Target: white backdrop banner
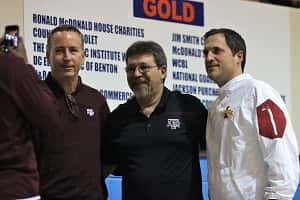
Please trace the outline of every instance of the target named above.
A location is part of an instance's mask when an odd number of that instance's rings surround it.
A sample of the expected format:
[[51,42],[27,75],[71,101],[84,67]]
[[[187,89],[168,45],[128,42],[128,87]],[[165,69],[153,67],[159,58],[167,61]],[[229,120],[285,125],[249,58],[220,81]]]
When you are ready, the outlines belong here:
[[138,40],[152,40],[161,44],[167,54],[168,62],[168,77],[165,85],[172,90],[177,90],[197,96],[206,105],[216,98],[217,86],[208,79],[205,70],[203,56],[203,34],[211,28],[218,28],[222,27],[233,28],[245,38],[248,47],[247,60],[245,71],[257,78],[266,81],[279,91],[289,106],[290,88],[290,32],[289,11],[285,8],[244,1],[230,0],[225,1],[213,0],[202,1],[198,0],[116,0],[110,1],[88,0],[83,1],[75,0],[24,0],[24,31],[25,43],[30,63],[34,65],[39,76],[44,79],[50,70],[46,57],[46,42],[49,32],[58,25],[69,24],[76,26],[84,34],[86,58],[80,72],[83,82],[97,89],[106,97],[111,109],[115,108],[118,104],[125,102],[132,93],[128,86],[124,69],[125,65],[124,56],[126,49],[134,42]]

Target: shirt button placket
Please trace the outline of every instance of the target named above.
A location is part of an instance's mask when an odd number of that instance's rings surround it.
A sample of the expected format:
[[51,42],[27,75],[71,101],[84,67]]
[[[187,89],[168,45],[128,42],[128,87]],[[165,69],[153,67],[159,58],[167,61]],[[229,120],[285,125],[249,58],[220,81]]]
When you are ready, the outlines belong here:
[[151,127],[151,123],[148,121],[146,125],[146,133],[149,134]]

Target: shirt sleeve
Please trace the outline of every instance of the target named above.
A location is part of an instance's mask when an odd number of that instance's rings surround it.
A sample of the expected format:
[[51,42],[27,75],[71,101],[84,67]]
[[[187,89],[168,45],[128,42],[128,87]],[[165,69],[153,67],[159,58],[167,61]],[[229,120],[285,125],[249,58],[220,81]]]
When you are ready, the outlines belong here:
[[206,129],[208,113],[207,110],[201,102],[201,110],[200,108],[201,112],[199,121],[200,133],[200,148],[202,151],[206,151]]
[[100,126],[101,136],[100,140],[101,146],[101,160],[103,161],[105,160],[105,156],[104,154],[106,151],[106,138],[107,138],[109,133],[108,122],[108,117],[110,113],[109,107],[106,100],[104,98],[104,102],[102,106],[99,111]]
[[103,152],[102,150],[103,161],[105,164],[112,165],[117,165],[118,163],[118,156],[117,149],[112,146],[114,146],[113,144],[114,136],[116,133],[116,127],[112,125],[114,124],[113,114],[111,112],[108,117],[107,126],[106,132],[103,139]]
[[267,178],[267,184],[263,191],[265,191],[264,198],[267,199],[292,199],[298,186],[299,176],[299,171],[298,148],[296,137],[285,104],[278,93],[270,87],[257,88],[256,121],[256,125],[258,134],[258,138],[259,143],[267,169],[266,180]]
[[21,111],[24,115],[26,119],[36,127],[41,128],[49,129],[54,128],[61,128],[59,119],[58,114],[58,107],[54,96],[44,83],[37,76],[34,69],[31,65],[26,65],[22,58],[18,58],[9,53],[0,55],[0,88],[10,96],[16,105]]

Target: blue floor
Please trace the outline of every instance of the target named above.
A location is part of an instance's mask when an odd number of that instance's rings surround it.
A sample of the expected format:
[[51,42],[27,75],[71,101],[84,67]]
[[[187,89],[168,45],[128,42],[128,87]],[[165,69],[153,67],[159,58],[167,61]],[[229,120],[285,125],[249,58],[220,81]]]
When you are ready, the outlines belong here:
[[[107,177],[106,182],[108,188],[109,196],[108,200],[121,200],[121,180],[122,180],[120,176],[116,176],[110,175],[111,176]],[[208,200],[208,192],[207,173],[207,162],[205,158],[200,158],[199,160],[200,162],[202,178],[202,190],[203,192],[204,200]],[[300,184],[295,195],[294,200],[300,200]]]

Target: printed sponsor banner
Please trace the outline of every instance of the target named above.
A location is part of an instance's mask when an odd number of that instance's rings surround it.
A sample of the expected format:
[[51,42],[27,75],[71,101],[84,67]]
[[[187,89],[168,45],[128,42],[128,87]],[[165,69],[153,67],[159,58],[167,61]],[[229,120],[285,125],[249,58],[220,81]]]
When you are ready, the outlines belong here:
[[[95,88],[107,98],[111,110],[124,101],[133,94],[127,84],[124,58],[126,49],[134,42],[140,40],[152,40],[158,42],[164,49],[168,59],[168,74],[165,85],[172,90],[177,90],[194,95],[200,99],[207,106],[217,97],[217,86],[207,76],[205,71],[203,49],[203,34],[210,29],[224,27],[232,28],[243,35],[247,44],[247,61],[245,71],[257,78],[268,82],[284,96],[288,106],[290,101],[290,52],[289,13],[287,9],[265,6],[244,1],[192,0],[123,0],[105,1],[91,0],[79,1],[59,0],[24,0],[24,37],[30,63],[34,65],[39,76],[44,79],[50,70],[46,57],[46,42],[49,32],[55,27],[62,24],[70,24],[76,26],[84,35],[86,59],[81,68],[80,75],[85,83]],[[254,15],[244,13],[256,13]]]

